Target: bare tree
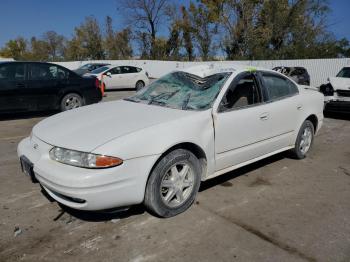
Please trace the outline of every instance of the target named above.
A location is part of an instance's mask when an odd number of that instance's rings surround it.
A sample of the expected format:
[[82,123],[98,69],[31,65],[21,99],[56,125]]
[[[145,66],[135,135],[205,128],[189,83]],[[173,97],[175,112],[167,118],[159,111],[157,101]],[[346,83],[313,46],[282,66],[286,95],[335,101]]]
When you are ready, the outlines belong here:
[[169,0],[122,0],[118,5],[120,9],[124,9],[125,12],[123,12],[125,18],[128,24],[136,28],[136,35],[143,35],[144,37],[144,33],[150,34],[150,54],[151,58],[155,59],[155,46],[157,33],[159,29],[161,23],[165,21],[167,17],[167,10],[169,6]]

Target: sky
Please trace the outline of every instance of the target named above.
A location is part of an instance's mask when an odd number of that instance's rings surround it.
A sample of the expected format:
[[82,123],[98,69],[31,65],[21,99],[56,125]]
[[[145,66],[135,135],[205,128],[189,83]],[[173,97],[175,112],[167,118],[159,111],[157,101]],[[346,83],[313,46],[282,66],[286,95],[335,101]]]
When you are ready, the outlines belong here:
[[[125,26],[122,15],[122,10],[117,10],[117,0],[61,0],[57,1],[49,0],[1,0],[0,9],[0,48],[9,40],[21,36],[28,38],[33,36],[40,37],[45,31],[53,30],[69,38],[72,36],[74,27],[80,25],[86,16],[94,15],[102,25],[107,15],[113,18],[113,25],[116,30],[123,28]],[[345,37],[350,40],[350,0],[329,0],[332,11],[328,21],[329,26],[329,30],[333,32],[338,39]],[[188,3],[190,0],[180,0],[177,2]]]

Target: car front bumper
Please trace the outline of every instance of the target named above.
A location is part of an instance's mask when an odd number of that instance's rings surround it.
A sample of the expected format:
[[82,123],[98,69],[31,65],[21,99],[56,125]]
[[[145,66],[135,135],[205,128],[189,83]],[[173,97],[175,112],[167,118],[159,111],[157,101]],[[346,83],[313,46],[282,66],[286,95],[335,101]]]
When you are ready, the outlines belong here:
[[48,144],[33,136],[24,139],[19,143],[17,151],[19,157],[24,156],[33,163],[33,170],[35,177],[51,197],[62,204],[76,209],[87,210],[101,210],[132,205],[141,203],[144,198],[145,189],[149,173],[153,165],[160,155],[148,156],[125,160],[122,165],[113,168],[97,169],[93,169],[81,168],[67,165],[54,161],[49,158],[49,152],[53,146]]

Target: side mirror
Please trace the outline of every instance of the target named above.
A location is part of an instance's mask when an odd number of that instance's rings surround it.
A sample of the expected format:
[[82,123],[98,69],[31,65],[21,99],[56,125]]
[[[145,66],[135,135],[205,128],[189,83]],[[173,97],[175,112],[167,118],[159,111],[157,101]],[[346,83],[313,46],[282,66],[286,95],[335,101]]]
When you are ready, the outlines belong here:
[[113,75],[109,72],[108,71],[105,75],[109,77],[111,77]]

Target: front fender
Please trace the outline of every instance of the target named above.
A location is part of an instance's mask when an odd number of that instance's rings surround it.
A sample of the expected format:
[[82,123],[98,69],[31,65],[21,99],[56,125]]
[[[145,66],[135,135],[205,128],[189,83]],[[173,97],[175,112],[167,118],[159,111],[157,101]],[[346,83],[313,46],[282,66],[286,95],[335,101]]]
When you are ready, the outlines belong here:
[[162,154],[172,147],[182,143],[192,143],[202,148],[207,158],[207,171],[209,175],[214,169],[215,162],[214,149],[214,131],[211,114],[211,110],[208,110],[195,113],[173,121],[169,121],[139,130],[112,140],[100,146],[93,150],[93,153],[115,156],[125,160],[154,155],[160,155]]

